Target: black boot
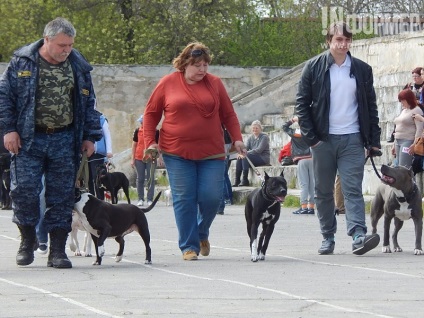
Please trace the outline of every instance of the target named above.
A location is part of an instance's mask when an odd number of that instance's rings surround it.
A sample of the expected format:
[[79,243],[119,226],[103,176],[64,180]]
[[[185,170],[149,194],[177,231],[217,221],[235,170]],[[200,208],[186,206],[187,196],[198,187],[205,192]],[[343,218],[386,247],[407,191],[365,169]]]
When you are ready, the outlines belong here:
[[72,268],[72,264],[68,258],[65,252],[66,243],[68,234],[65,230],[60,228],[57,228],[50,232],[50,252],[48,258],[47,266],[57,268]]
[[242,183],[241,181],[240,186],[249,186],[249,182],[248,178],[249,170],[243,170],[243,174]]
[[34,260],[34,247],[36,243],[36,232],[35,227],[31,226],[26,226],[18,225],[21,235],[21,243],[19,249],[17,253],[16,260],[17,265],[25,266],[26,265],[30,265]]
[[232,186],[234,187],[238,187],[240,184],[240,180],[242,172],[241,170],[236,170],[235,182],[234,183]]

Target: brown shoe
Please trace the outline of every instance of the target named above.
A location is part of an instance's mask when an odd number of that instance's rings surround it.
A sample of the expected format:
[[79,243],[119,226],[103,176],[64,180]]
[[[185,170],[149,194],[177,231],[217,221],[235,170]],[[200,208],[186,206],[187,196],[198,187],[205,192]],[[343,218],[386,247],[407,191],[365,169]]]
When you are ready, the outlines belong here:
[[200,254],[203,256],[208,256],[210,252],[210,244],[208,240],[204,240],[200,241]]
[[197,260],[198,258],[197,253],[191,250],[189,250],[183,253],[183,259],[186,260]]

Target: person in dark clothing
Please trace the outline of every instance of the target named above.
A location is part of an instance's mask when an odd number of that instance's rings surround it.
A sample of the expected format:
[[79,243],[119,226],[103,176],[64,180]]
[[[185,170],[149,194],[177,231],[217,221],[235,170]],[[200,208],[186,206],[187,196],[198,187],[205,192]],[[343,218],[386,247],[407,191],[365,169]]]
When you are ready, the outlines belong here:
[[346,23],[337,22],[331,24],[327,31],[326,41],[330,49],[306,62],[299,82],[295,108],[302,134],[311,149],[314,169],[317,212],[322,235],[324,239],[318,251],[319,254],[332,254],[335,246],[335,234],[337,230],[337,221],[334,213],[335,207],[333,194],[336,174],[340,174],[342,190],[345,198],[347,234],[353,238],[352,249],[354,254],[361,255],[376,247],[379,242],[378,234],[366,235],[365,206],[362,189],[365,156],[380,149],[380,130],[376,96],[373,85],[373,74],[371,66],[360,60],[351,56],[349,49],[352,42],[352,33]]
[[23,266],[31,264],[34,259],[34,246],[36,242],[36,227],[40,218],[40,201],[39,196],[42,189],[42,176],[45,175],[45,190],[46,208],[43,223],[50,236],[50,245],[47,266],[57,268],[71,268],[72,264],[66,255],[65,248],[68,234],[71,230],[72,215],[75,193],[75,182],[80,160],[80,153],[86,150],[88,158],[94,152],[94,142],[101,138],[99,114],[95,109],[95,95],[90,73],[93,69],[81,54],[73,48],[76,31],[70,22],[62,18],[56,18],[45,26],[43,38],[16,51],[0,80],[0,130],[4,135],[4,147],[12,153],[11,170],[11,197],[13,204],[13,222],[17,224],[22,239],[16,257],[16,264]]

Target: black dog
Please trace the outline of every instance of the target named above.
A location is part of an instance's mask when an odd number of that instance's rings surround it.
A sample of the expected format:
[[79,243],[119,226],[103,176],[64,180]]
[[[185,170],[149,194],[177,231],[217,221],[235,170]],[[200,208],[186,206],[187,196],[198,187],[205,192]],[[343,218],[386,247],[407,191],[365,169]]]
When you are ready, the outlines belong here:
[[161,195],[160,191],[150,206],[144,209],[135,206],[130,204],[121,204],[113,205],[98,199],[89,193],[80,193],[74,206],[74,210],[78,215],[86,231],[90,232],[92,238],[94,243],[97,257],[93,265],[101,265],[102,259],[105,252],[104,243],[107,237],[114,237],[119,246],[119,250],[114,261],[121,262],[125,244],[124,236],[136,230],[144,241],[146,252],[145,264],[151,264],[150,234],[147,220],[145,214],[153,208]]
[[[287,193],[287,184],[283,172],[277,177],[269,177],[265,172],[265,180],[261,188],[254,189],[248,196],[245,206],[245,216],[247,224],[247,231],[250,239],[251,261],[255,262],[259,260],[264,260],[265,258],[266,251],[276,223],[280,216],[281,204],[284,200]],[[258,229],[261,222],[262,224],[262,232],[259,239],[259,245],[257,240],[258,234]]]
[[108,173],[106,165],[99,165],[96,170],[96,185],[99,190],[103,192],[103,198],[104,196],[104,191],[110,191],[112,204],[118,204],[118,191],[122,188],[126,196],[129,205],[131,203],[129,195],[129,181],[125,174],[121,172],[114,172]]

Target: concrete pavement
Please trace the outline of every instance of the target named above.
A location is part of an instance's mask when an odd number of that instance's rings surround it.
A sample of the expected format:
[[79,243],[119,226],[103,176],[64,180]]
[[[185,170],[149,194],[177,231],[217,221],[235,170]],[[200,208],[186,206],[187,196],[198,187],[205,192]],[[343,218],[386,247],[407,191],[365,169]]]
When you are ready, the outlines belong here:
[[[156,208],[147,214],[152,238],[152,265],[144,265],[144,245],[140,237],[133,233],[127,236],[123,262],[115,263],[113,255],[118,247],[114,239],[106,242],[106,253],[101,266],[92,266],[93,258],[74,256],[67,250],[73,265],[73,269],[55,269],[46,267],[47,255],[37,255],[34,263],[26,267],[18,267],[14,261],[20,240],[17,228],[11,221],[12,211],[0,211],[0,317],[235,317],[317,317],[321,318],[346,317],[423,317],[424,275],[423,256],[413,256],[414,240],[413,221],[406,222],[399,235],[399,241],[404,253],[381,254],[381,246],[363,256],[356,256],[351,254],[351,239],[346,235],[345,216],[338,216],[335,255],[321,256],[317,254],[321,239],[317,218],[313,215],[292,215],[292,209],[284,208],[270,243],[266,260],[255,263],[250,262],[249,246],[244,217],[244,206],[226,206],[225,214],[216,217],[210,233],[211,253],[208,257],[200,256],[198,261],[183,261],[177,245],[177,234],[172,207],[167,207],[160,201]],[[378,231],[382,233],[382,219]],[[82,244],[83,235],[82,231],[79,236]]]

